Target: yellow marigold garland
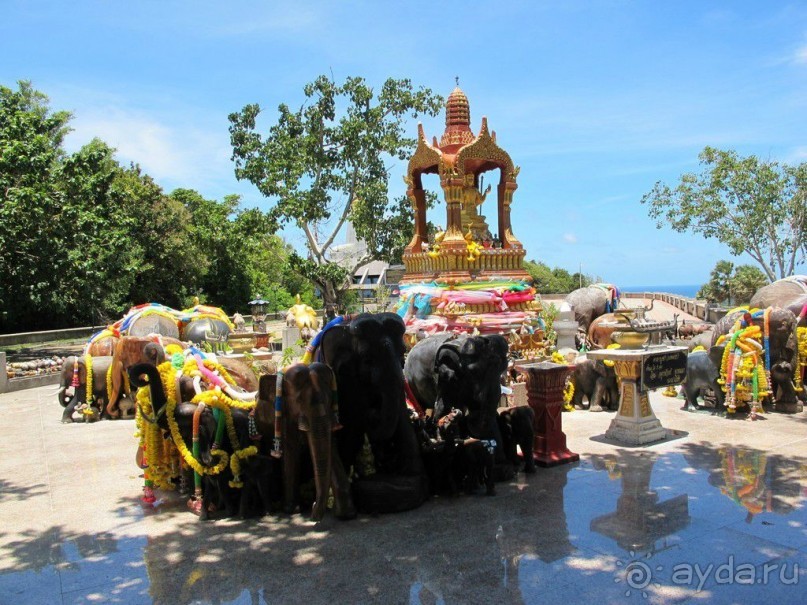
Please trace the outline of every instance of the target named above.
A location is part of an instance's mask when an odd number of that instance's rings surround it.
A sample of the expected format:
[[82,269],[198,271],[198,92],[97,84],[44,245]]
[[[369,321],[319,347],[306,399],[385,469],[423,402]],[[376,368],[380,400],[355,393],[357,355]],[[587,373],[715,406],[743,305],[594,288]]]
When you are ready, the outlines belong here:
[[106,375],[106,398],[108,402],[110,395],[112,393],[113,387],[112,383],[112,379],[114,364],[110,364],[107,370]]
[[165,489],[173,489],[174,485],[171,480],[174,476],[169,454],[165,449],[163,430],[157,425],[146,421],[142,414],[152,415],[153,413],[148,387],[143,387],[136,393],[136,416],[137,434],[140,441],[140,445],[144,450],[148,467],[148,477],[153,483],[154,487]]
[[210,453],[219,459],[217,463],[211,467],[206,467],[194,458],[184,442],[175,418],[176,401],[169,400],[167,404],[166,416],[174,444],[185,463],[200,475],[216,475],[223,471],[227,466],[229,462],[228,454],[224,451],[217,448],[211,449]]
[[[234,475],[233,487],[241,487],[240,475],[241,461],[257,453],[257,448],[252,446],[234,451],[232,458],[224,451],[218,448],[211,449],[211,454],[219,460],[213,467],[206,467],[194,458],[183,439],[175,418],[178,393],[177,392],[175,371],[169,360],[157,367],[167,401],[166,414],[172,440],[177,451],[186,464],[200,475],[214,475],[223,471],[229,463]],[[141,446],[145,448],[149,467],[149,475],[155,487],[168,488],[174,487],[171,481],[173,476],[170,457],[160,445],[164,441],[162,432],[157,425],[146,422],[142,413],[153,415],[149,388],[145,387],[138,390],[136,420]],[[247,410],[255,408],[256,401],[239,401],[233,399],[217,388],[197,394],[190,403],[203,403],[208,406],[217,408],[224,414],[225,424],[231,444],[235,447],[239,443],[232,418],[231,407]],[[227,371],[218,364],[205,359],[204,366],[212,371],[218,371],[221,377],[230,384],[235,385],[234,381]],[[200,375],[195,360],[189,359],[183,368],[183,374],[191,376]],[[111,372],[108,376],[108,382],[111,382]]]
[[574,383],[570,376],[566,380],[564,388],[563,395],[564,409],[567,411],[571,411],[575,409],[571,404],[574,394],[575,390]]
[[86,372],[86,386],[85,390],[86,400],[81,411],[83,415],[90,416],[94,414],[94,411],[92,407],[93,399],[93,379],[92,356],[87,352],[84,357]]
[[[219,364],[206,359],[202,361],[204,366],[212,372],[218,372],[221,377],[230,385],[235,386],[236,382],[225,368]],[[182,369],[183,374],[189,376],[194,376],[201,375],[195,358],[191,356],[187,358]]]
[[557,351],[554,351],[551,356],[551,361],[558,364],[564,365],[567,363],[565,357]]
[[248,447],[234,452],[230,459],[230,467],[234,478],[229,483],[230,487],[237,488],[243,488],[243,482],[240,478],[241,466],[241,460],[257,454],[257,446],[248,446]]

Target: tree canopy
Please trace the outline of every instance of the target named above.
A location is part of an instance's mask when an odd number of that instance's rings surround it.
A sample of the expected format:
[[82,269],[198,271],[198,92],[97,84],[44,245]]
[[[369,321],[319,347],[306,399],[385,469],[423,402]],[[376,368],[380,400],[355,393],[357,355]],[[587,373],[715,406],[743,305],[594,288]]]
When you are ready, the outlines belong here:
[[703,169],[700,174],[686,173],[674,189],[660,182],[641,199],[642,203],[648,204],[650,216],[657,221],[657,227],[669,226],[679,232],[691,231],[707,238],[714,237],[727,246],[734,255],[746,253],[755,261],[770,281],[792,275],[797,265],[804,261],[807,250],[807,163],[791,166],[773,161],[761,160],[755,156],[741,157],[735,152],[706,147],[699,157]]
[[567,270],[559,267],[551,268],[543,262],[537,262],[533,260],[528,260],[524,262],[524,268],[530,275],[534,281],[534,286],[539,294],[547,294],[568,293],[582,286],[589,286],[593,281],[591,277],[586,275],[581,275],[579,272],[571,273]]
[[193,296],[229,311],[244,310],[252,296],[274,294],[274,300],[288,308],[297,292],[312,305],[314,291],[308,282],[287,268],[290,249],[274,232],[275,222],[257,209],[241,209],[238,196],[228,196],[222,201],[207,200],[195,191],[181,188],[169,195],[136,165],[121,166],[114,157],[115,150],[97,138],[70,155],[63,148],[63,138],[69,130],[69,113],[51,110],[47,97],[22,81],[16,90],[0,86],[0,282],[0,331],[24,331],[104,323],[117,318],[133,304],[154,301],[180,308],[189,305]]
[[[415,88],[409,79],[388,79],[377,94],[361,77],[349,77],[340,85],[324,75],[304,87],[304,103],[295,111],[286,104],[279,105],[277,120],[263,137],[258,131],[257,120],[261,110],[260,105],[252,104],[229,116],[236,178],[253,183],[262,194],[274,202],[268,215],[282,225],[292,223],[306,234],[307,258],[292,253],[290,260],[294,270],[312,280],[321,290],[325,303],[335,303],[347,276],[371,259],[393,260],[400,255],[411,234],[412,220],[402,220],[406,198],[390,199],[388,162],[404,160],[416,141],[405,135],[406,119],[426,115],[436,115],[444,100],[427,88]],[[350,220],[358,238],[366,243],[366,252],[347,267],[337,264],[330,256],[336,237],[346,222]]]
[[716,263],[710,274],[710,280],[700,288],[696,297],[710,302],[730,305],[743,305],[749,302],[757,290],[770,282],[759,268],[748,264],[736,266],[730,261],[721,260]]

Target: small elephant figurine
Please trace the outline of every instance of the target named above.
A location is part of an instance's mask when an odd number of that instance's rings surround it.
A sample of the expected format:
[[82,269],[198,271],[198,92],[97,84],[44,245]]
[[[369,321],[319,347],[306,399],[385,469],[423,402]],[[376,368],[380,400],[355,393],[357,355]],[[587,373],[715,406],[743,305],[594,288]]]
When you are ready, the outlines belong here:
[[614,368],[599,360],[583,359],[577,361],[575,368],[571,376],[571,380],[574,387],[574,393],[572,399],[572,403],[576,409],[584,409],[583,402],[584,396],[588,399],[590,411],[595,412],[603,411],[603,405],[610,409],[618,409],[619,391]]
[[686,400],[685,404],[681,409],[687,411],[694,411],[700,408],[697,399],[703,389],[707,388],[713,390],[716,400],[716,410],[720,411],[724,409],[725,395],[718,381],[720,374],[719,370],[724,349],[723,345],[715,345],[707,351],[697,351],[689,354],[687,360],[686,377],[682,385]]
[[[84,356],[70,356],[65,359],[62,366],[58,396],[60,405],[65,408],[62,418],[63,423],[74,423],[73,414],[80,403],[92,404],[92,408],[84,416],[85,420],[97,418],[103,412],[105,405],[109,400],[109,396],[107,392],[107,373],[112,363],[112,356],[101,356],[95,357],[88,355]],[[92,379],[89,396],[87,390],[87,371],[86,362],[90,359]]]

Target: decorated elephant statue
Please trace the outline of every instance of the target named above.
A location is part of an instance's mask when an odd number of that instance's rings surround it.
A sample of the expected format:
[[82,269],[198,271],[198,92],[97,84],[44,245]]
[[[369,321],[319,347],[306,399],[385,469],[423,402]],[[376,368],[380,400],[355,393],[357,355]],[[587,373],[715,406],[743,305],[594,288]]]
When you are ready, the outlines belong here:
[[[180,382],[180,389],[166,393],[160,369],[155,364],[139,362],[128,368],[129,380],[133,388],[149,387],[148,408],[140,407],[139,414],[147,422],[141,426],[141,431],[151,430],[155,433],[153,439],[145,438],[144,462],[146,482],[146,501],[153,501],[152,487],[168,487],[174,479],[172,465],[164,460],[165,437],[170,435],[170,440],[184,458],[184,468],[190,469],[189,461],[197,466],[200,476],[196,494],[188,506],[203,520],[207,520],[211,511],[224,506],[229,514],[235,514],[236,506],[227,486],[232,477],[227,464],[234,448],[228,431],[222,431],[221,440],[217,442],[218,422],[213,408],[190,403],[188,393],[194,392],[192,377]],[[174,372],[169,366],[165,371],[173,376]],[[144,405],[140,400],[138,406]]]
[[180,332],[179,339],[199,345],[208,343],[216,350],[226,343],[231,332],[235,329],[235,325],[221,308],[198,304],[182,311],[177,322]]
[[593,284],[576,290],[568,294],[565,300],[572,308],[579,326],[581,330],[587,333],[592,322],[598,317],[606,313],[614,312],[618,306],[620,295],[619,290],[611,284]]
[[[801,382],[801,371],[797,325],[798,319],[790,310],[778,307],[769,307],[752,313],[741,309],[722,317],[715,325],[712,347],[716,345],[727,345],[719,366],[721,379],[725,382],[727,405],[732,410],[734,403],[733,396],[738,390],[747,392],[748,386],[737,382],[738,377],[757,371],[756,369],[737,366],[739,373],[733,369],[729,377],[729,366],[737,355],[737,362],[750,364],[749,357],[741,358],[740,354],[750,345],[758,349],[757,359],[758,364],[757,382],[770,380],[770,384],[759,388],[774,403],[776,411],[793,412],[801,411],[804,392]],[[749,338],[755,341],[757,345],[749,344],[740,347]]]
[[357,476],[353,483],[355,504],[360,511],[375,513],[403,511],[419,506],[428,497],[428,486],[416,436],[405,399],[403,370],[405,325],[403,321],[395,312],[336,317],[320,332],[310,346],[316,358],[331,367],[336,377],[339,407],[338,419],[343,428],[336,432],[337,446],[345,470],[352,469]]
[[[751,299],[749,306],[751,308],[764,308],[774,306],[791,308],[789,307],[794,301],[807,295],[807,276],[803,275],[796,275],[775,281],[760,288]],[[800,310],[794,312],[797,316]]]
[[89,340],[85,348],[85,353],[94,356],[92,357],[109,356],[114,355],[114,350],[120,337],[114,335],[108,328],[92,336]]
[[573,385],[572,405],[577,409],[584,409],[583,398],[587,398],[589,411],[597,412],[602,411],[604,407],[613,410],[618,409],[619,399],[619,391],[614,368],[601,360],[583,359],[578,359],[570,378]]
[[[107,374],[111,366],[113,357],[109,356],[93,356],[88,354],[81,356],[71,356],[66,358],[63,363],[60,378],[60,387],[58,391],[58,397],[60,405],[65,408],[62,417],[62,423],[74,422],[73,414],[77,411],[81,412],[85,421],[99,419],[109,400],[107,389]],[[90,388],[88,397],[88,367]]]
[[512,477],[514,469],[507,459],[497,410],[501,399],[501,377],[508,364],[508,343],[502,335],[471,336],[467,335],[439,334],[427,338],[416,344],[408,355],[404,369],[404,374],[413,395],[422,407],[433,410],[433,417],[438,420],[457,409],[461,414],[462,437],[492,442],[495,451],[496,467],[494,473],[496,480],[504,480]]
[[[300,487],[305,459],[311,459],[316,496],[311,511],[311,518],[317,522],[324,517],[329,490],[333,492],[336,517],[347,519],[355,517],[356,511],[352,501],[349,479],[341,462],[333,435],[334,423],[333,405],[336,394],[333,390],[334,380],[332,370],[324,364],[315,362],[309,365],[296,364],[277,375],[262,375],[254,417],[257,430],[261,435],[259,453],[282,459],[283,504],[285,512],[292,513],[301,502]],[[281,383],[277,389],[278,379]]]
[[118,405],[120,399],[124,393],[131,396],[126,379],[129,368],[140,363],[149,363],[156,366],[163,362],[166,358],[165,349],[168,345],[174,345],[183,349],[186,345],[174,338],[154,334],[149,336],[122,336],[117,343],[113,356],[110,382],[111,386],[106,411],[111,418],[116,418],[120,416]]
[[182,324],[181,337],[183,341],[191,342],[198,345],[205,343],[209,343],[216,346],[222,343],[226,343],[231,332],[230,323],[219,319],[208,317],[193,318],[188,322]]

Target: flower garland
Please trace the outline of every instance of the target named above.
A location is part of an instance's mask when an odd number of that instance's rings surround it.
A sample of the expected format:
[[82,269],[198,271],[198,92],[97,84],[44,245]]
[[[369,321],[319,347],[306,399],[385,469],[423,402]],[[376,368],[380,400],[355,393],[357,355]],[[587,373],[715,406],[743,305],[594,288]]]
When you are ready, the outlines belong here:
[[139,437],[139,444],[145,453],[147,467],[144,477],[147,488],[155,487],[163,489],[173,489],[172,479],[176,476],[172,467],[170,458],[164,444],[163,430],[157,425],[145,421],[144,414],[153,415],[152,406],[148,386],[138,389],[136,396],[136,424],[137,428],[136,437]]
[[106,375],[106,396],[107,402],[109,402],[110,394],[112,393],[113,389],[112,381],[114,364],[110,364],[107,370]]
[[257,454],[257,446],[247,446],[249,447],[234,452],[230,459],[230,466],[233,476],[233,480],[229,481],[229,486],[235,488],[243,488],[244,484],[240,477],[241,467],[241,460]]
[[228,454],[222,450],[215,447],[210,450],[211,455],[218,458],[218,462],[213,467],[206,467],[196,460],[193,455],[187,447],[181,434],[175,418],[176,401],[168,399],[167,406],[166,416],[174,444],[185,463],[197,473],[200,475],[216,475],[223,471],[227,466],[229,462]]
[[[202,404],[219,409],[224,415],[226,427],[229,439],[234,451],[231,457],[236,457],[242,460],[258,453],[256,446],[250,446],[240,449],[236,449],[237,445],[240,444],[235,429],[231,409],[233,407],[246,410],[254,409],[256,402],[241,402],[231,399],[217,387],[213,389],[197,394],[191,401],[191,403]],[[244,484],[239,480],[240,468],[240,462],[236,462],[233,468],[234,482],[241,485],[232,485],[232,487],[240,487]],[[237,473],[235,469],[239,469]]]
[[81,413],[85,416],[91,416],[95,413],[91,405],[94,401],[93,394],[93,379],[92,356],[87,352],[84,357],[86,372],[86,386],[85,390],[86,400],[81,406]]
[[[729,333],[720,337],[716,344],[721,344],[728,340],[723,352],[718,382],[726,394],[726,407],[728,413],[735,413],[738,404],[751,404],[752,413],[759,413],[763,410],[759,404],[761,399],[770,395],[770,381],[769,308],[762,313],[764,331],[760,326],[751,323],[754,317],[749,312],[737,320]],[[760,311],[754,314],[759,317]]]
[[563,394],[564,409],[567,411],[572,411],[575,409],[571,404],[572,400],[574,396],[575,389],[574,382],[569,375],[566,380],[564,387]]
[[[230,386],[236,386],[236,382],[223,366],[208,359],[203,359],[202,362],[205,368],[209,369],[212,372],[217,372]],[[198,367],[196,357],[192,356],[188,356],[182,369],[183,374],[189,376],[201,376],[201,373]]]

